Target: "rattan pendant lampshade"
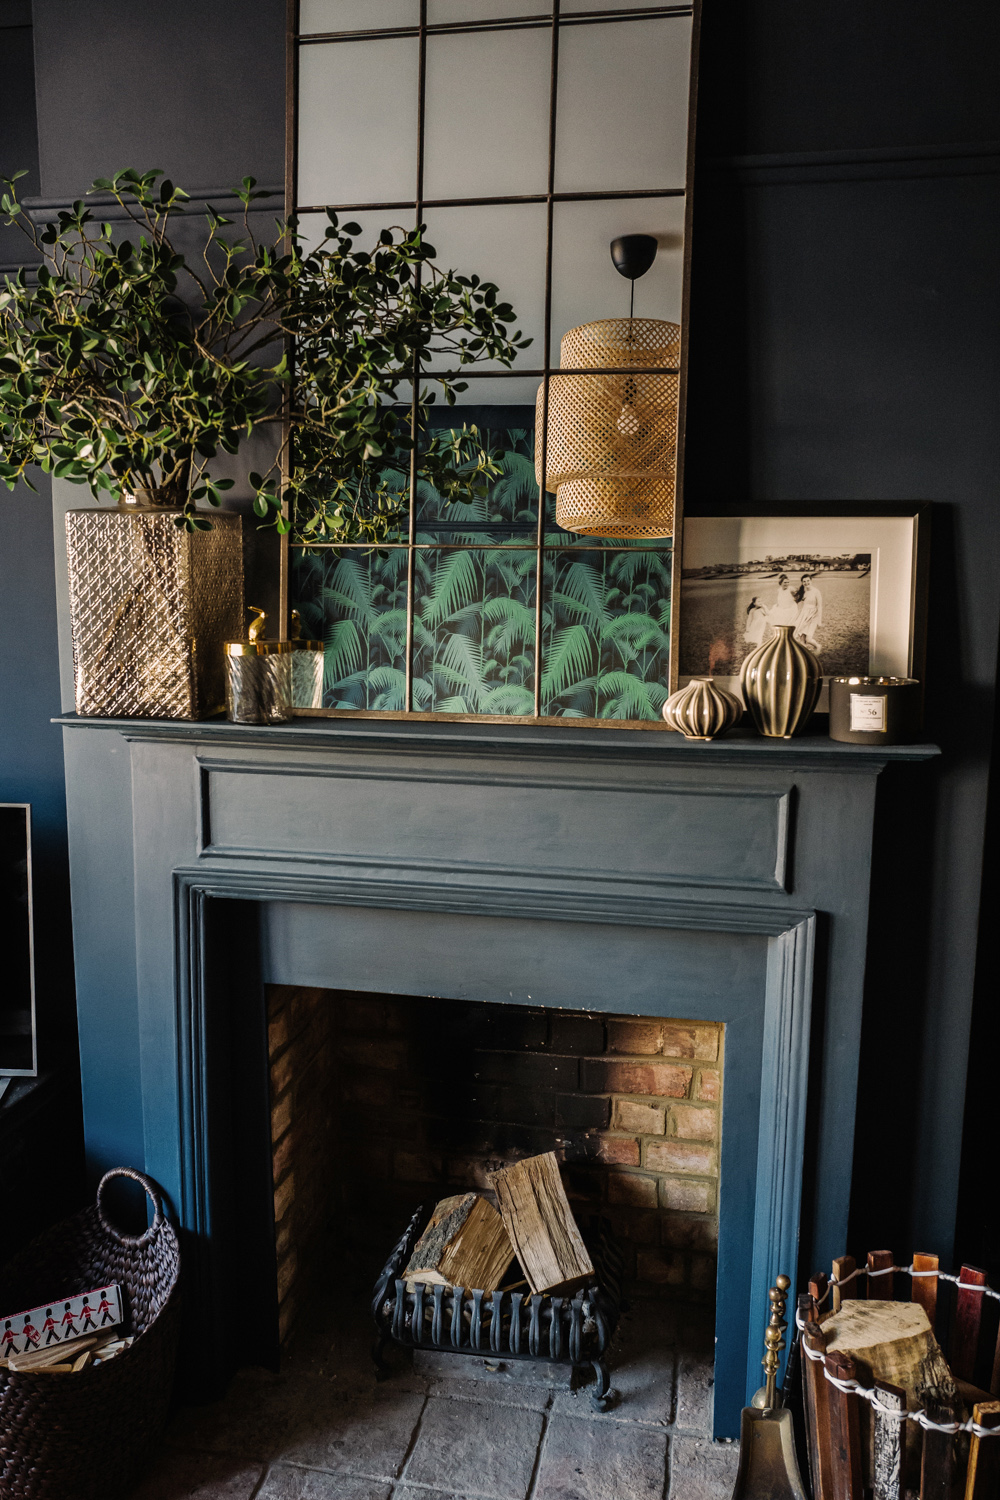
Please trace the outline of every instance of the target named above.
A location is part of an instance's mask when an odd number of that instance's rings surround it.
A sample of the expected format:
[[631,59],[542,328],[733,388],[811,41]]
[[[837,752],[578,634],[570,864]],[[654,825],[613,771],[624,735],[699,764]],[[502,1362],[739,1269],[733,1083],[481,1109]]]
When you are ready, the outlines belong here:
[[[561,340],[560,367],[576,370],[636,369],[636,374],[552,374],[549,385],[545,488],[556,493],[556,522],[561,528],[585,535],[628,538],[659,538],[673,535],[678,423],[679,377],[676,373],[656,373],[656,367],[679,368],[681,330],[677,324],[652,318],[604,319],[571,329]],[[536,406],[536,472],[540,482],[544,392],[540,388]]]
[[551,374],[548,388],[547,441],[543,444],[546,399],[544,386],[539,390],[536,409],[536,476],[541,483],[541,466],[545,464],[547,489],[556,493],[556,524],[571,532],[609,538],[660,538],[673,536],[675,503],[679,398],[680,326],[666,321],[633,317],[635,282],[653,266],[659,243],[651,234],[628,234],[611,241],[610,252],[615,270],[633,285],[628,319],[604,319],[571,329],[561,340],[560,368],[581,373]]

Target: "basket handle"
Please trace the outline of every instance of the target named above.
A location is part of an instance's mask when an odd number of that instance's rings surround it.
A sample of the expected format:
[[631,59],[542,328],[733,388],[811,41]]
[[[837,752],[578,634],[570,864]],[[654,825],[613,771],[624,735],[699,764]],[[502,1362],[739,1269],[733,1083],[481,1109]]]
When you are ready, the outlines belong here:
[[[150,1242],[159,1232],[165,1220],[160,1190],[153,1180],[137,1170],[122,1167],[112,1169],[105,1173],[97,1188],[96,1202],[97,1214],[102,1227],[110,1236],[123,1245],[140,1247]],[[104,1190],[109,1181],[116,1177],[126,1177],[139,1183],[154,1205],[154,1219],[152,1224],[142,1235],[134,1236],[124,1234],[109,1221],[105,1214],[102,1201]]]

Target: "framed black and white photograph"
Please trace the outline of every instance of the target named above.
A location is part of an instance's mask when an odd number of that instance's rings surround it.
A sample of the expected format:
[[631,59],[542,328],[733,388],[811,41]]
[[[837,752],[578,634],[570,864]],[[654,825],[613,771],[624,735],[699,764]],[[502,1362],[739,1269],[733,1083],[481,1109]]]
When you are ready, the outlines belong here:
[[923,677],[924,610],[923,605],[927,517],[926,508],[917,505],[837,514],[691,517],[685,519],[680,602],[679,680],[682,685],[694,675],[713,675],[723,687],[737,688],[743,660],[781,625],[794,625],[796,637],[820,658],[824,678],[851,674]]

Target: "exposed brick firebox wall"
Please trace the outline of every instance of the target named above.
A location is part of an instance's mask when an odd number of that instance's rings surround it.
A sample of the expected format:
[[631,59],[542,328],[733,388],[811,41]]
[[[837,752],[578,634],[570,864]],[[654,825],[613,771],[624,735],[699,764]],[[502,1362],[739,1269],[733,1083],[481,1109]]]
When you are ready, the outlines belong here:
[[336,1057],[336,1013],[326,990],[271,986],[268,991],[268,1019],[272,1145],[280,1333],[283,1339],[294,1321],[301,1296],[323,1244],[328,1222],[338,1205],[338,1109]]
[[[329,1056],[340,1119],[338,1159],[327,1162],[322,1184],[307,1188],[310,1173],[297,1169],[296,1201],[303,1190],[347,1212],[355,1233],[377,1237],[379,1254],[388,1250],[415,1206],[470,1187],[485,1188],[487,1172],[514,1159],[552,1149],[559,1154],[573,1207],[582,1221],[596,1210],[610,1218],[628,1253],[630,1279],[668,1295],[708,1301],[714,1288],[724,1027],[719,1025],[435,999],[270,987],[270,1014],[323,1014],[323,1053],[329,1024]],[[276,1204],[287,1165],[280,1149],[296,1126],[282,1116],[275,1146]],[[277,1063],[293,1055],[288,1046],[272,1056],[272,1081]],[[273,1121],[288,1092],[272,1099]]]

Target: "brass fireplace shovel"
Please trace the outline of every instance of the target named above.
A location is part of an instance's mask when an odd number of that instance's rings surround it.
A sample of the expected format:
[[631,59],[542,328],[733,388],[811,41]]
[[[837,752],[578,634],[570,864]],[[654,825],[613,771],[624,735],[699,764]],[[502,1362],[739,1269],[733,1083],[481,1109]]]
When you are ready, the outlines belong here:
[[784,1333],[787,1326],[783,1318],[787,1292],[790,1286],[789,1278],[781,1275],[769,1293],[771,1312],[765,1335],[765,1354],[762,1362],[766,1372],[766,1386],[755,1394],[753,1406],[743,1409],[741,1421],[741,1449],[733,1500],[808,1500],[797,1460],[791,1410],[780,1407],[776,1384],[780,1352],[784,1347]]

